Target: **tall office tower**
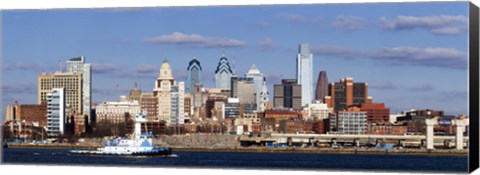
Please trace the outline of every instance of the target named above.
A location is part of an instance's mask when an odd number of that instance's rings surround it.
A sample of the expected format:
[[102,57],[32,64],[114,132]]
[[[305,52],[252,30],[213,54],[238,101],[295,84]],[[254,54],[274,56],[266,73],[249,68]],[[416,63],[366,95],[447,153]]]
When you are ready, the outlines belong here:
[[195,85],[197,84],[201,84],[201,78],[202,68],[200,63],[197,59],[193,58],[189,63],[187,70],[186,91],[185,89],[186,94],[187,93],[191,93],[195,92]]
[[172,114],[171,107],[172,95],[171,90],[172,92],[172,86],[176,85],[175,84],[175,81],[172,75],[172,70],[170,65],[166,59],[162,64],[161,66],[159,75],[155,83],[154,94],[157,98],[158,102],[158,108],[157,110],[158,120],[162,120],[167,122],[167,124],[171,124],[171,112]]
[[302,95],[302,100],[301,105],[304,106],[311,102],[312,102],[312,95],[313,89],[312,91],[313,83],[313,56],[310,52],[309,48],[309,44],[300,44],[299,47],[299,52],[297,56],[297,82],[302,88],[301,97]]
[[82,95],[82,74],[68,73],[57,72],[53,74],[48,74],[44,73],[40,74],[38,78],[38,104],[41,104],[42,102],[46,102],[48,93],[51,93],[52,89],[57,88],[64,88],[65,94],[65,99],[66,107],[65,112],[68,114],[78,114],[82,113],[82,100],[83,102]]
[[317,82],[316,89],[316,99],[317,101],[321,101],[323,102],[324,97],[327,96],[328,96],[328,86],[329,84],[326,71],[320,71]]
[[255,64],[253,64],[250,70],[247,72],[246,77],[254,78],[253,79],[255,88],[255,92],[256,100],[257,110],[260,110],[261,104],[261,92],[262,92],[264,76],[263,75],[258,69]]
[[282,84],[275,84],[274,87],[274,108],[284,108],[301,109],[302,106],[301,103],[303,97],[301,95],[302,90],[301,85],[297,84],[297,81],[294,79],[282,79]]
[[66,104],[65,97],[65,88],[53,88],[50,93],[46,93],[47,107],[47,129],[48,127],[47,134],[48,136],[52,137],[65,134],[64,133],[65,115],[65,108]]
[[185,90],[184,82],[180,82],[176,85],[172,86],[171,97],[171,116],[169,122],[167,120],[167,125],[180,125],[184,124],[185,118],[185,110],[184,105],[185,95]]
[[91,70],[91,64],[87,63],[84,63],[84,59],[85,60],[83,56],[79,57],[73,58],[66,62],[67,66],[67,73],[68,73],[82,74],[83,83],[82,84],[82,109],[83,109],[82,113],[88,116],[89,120],[89,122],[91,122],[90,118],[91,114],[91,82],[92,84],[91,77],[92,77]]
[[352,105],[360,105],[364,103],[372,103],[372,98],[368,96],[368,87],[367,83],[359,82],[361,83],[354,83],[352,77],[347,77],[342,79],[338,82],[331,83],[329,86],[329,96],[325,97],[325,102],[328,106],[333,108],[334,111],[338,111],[343,110]]
[[262,91],[261,89],[260,96],[260,106],[259,110],[263,112],[264,111],[268,108],[269,100],[269,95],[268,88],[267,86],[265,76],[263,79]]
[[238,98],[240,104],[256,104],[255,88],[254,79],[250,77],[235,77],[235,76],[231,78],[231,84],[232,82],[231,89],[231,93],[230,97],[234,98]]
[[227,58],[226,58],[224,54],[220,59],[220,60],[217,67],[215,71],[215,76],[216,86],[214,87],[219,88],[226,89],[230,90],[231,80],[231,79],[233,72],[230,66]]

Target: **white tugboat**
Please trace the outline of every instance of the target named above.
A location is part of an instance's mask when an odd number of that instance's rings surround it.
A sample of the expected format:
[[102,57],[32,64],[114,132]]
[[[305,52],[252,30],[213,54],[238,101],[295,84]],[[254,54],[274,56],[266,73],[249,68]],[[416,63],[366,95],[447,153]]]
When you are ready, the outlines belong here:
[[153,136],[151,133],[141,134],[141,123],[147,122],[146,115],[144,114],[137,114],[135,118],[135,129],[133,135],[133,139],[118,138],[116,139],[106,141],[105,147],[94,150],[70,150],[69,153],[73,154],[96,155],[115,155],[148,156],[167,155],[171,155],[172,153],[171,149],[167,147],[161,148],[155,147],[152,141]]

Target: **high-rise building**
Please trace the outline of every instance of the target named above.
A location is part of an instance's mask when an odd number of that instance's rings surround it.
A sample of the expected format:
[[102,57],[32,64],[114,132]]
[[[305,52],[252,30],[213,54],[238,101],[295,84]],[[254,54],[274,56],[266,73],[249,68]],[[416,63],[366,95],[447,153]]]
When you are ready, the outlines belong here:
[[47,108],[47,130],[48,136],[55,137],[53,136],[63,135],[64,133],[65,117],[65,110],[66,104],[65,97],[65,88],[53,88],[50,92],[46,94]]
[[301,105],[304,106],[311,102],[312,102],[313,92],[312,88],[313,86],[313,53],[312,55],[309,49],[309,44],[300,44],[299,47],[299,52],[297,55],[297,72],[296,70],[297,78],[297,83],[302,86],[300,87],[302,88],[301,95],[302,98]]
[[323,101],[325,96],[328,96],[328,88],[329,84],[327,76],[327,72],[325,71],[320,71],[317,82],[316,89],[316,100],[324,102]]
[[237,98],[239,99],[240,104],[256,104],[255,88],[254,79],[250,77],[237,77],[235,76],[231,78],[231,93],[230,97]]
[[185,92],[187,93],[191,93],[195,92],[195,85],[197,84],[201,84],[202,68],[200,62],[195,58],[190,61],[188,66],[187,69],[187,73],[186,88]]
[[65,108],[67,114],[80,114],[83,112],[82,107],[83,107],[82,90],[83,85],[82,83],[83,77],[82,79],[82,74],[72,73],[67,73],[57,72],[53,74],[48,74],[44,73],[40,74],[38,78],[38,105],[47,100],[47,94],[52,92],[52,89],[57,88],[64,88],[65,98]]
[[230,87],[231,83],[230,83],[233,72],[230,66],[227,58],[226,58],[224,54],[220,59],[220,60],[217,67],[215,71],[215,76],[216,88],[229,89],[230,89]]
[[184,82],[180,82],[176,85],[172,86],[171,97],[171,117],[169,121],[167,121],[167,125],[181,125],[185,123],[185,107],[184,109],[185,102],[184,104],[185,96],[185,90]]
[[92,79],[91,68],[91,64],[87,63],[84,63],[84,57],[82,56],[80,57],[72,58],[66,62],[67,66],[67,73],[82,74],[82,105],[82,113],[88,116],[90,123],[91,107],[91,87]]
[[350,106],[355,105],[360,105],[364,103],[372,103],[372,98],[368,96],[368,87],[367,83],[359,82],[354,83],[352,77],[347,77],[340,80],[340,82],[332,83],[329,86],[329,96],[325,97],[325,102],[328,106],[333,108],[334,111],[340,111],[346,109]]
[[253,64],[251,68],[247,73],[245,77],[253,78],[254,85],[255,91],[256,102],[257,110],[260,110],[261,104],[261,94],[263,87],[264,78],[263,74],[259,71],[255,64]]
[[159,75],[155,83],[154,94],[157,98],[158,102],[158,108],[157,110],[158,120],[162,120],[166,122],[168,124],[167,125],[171,124],[171,117],[172,111],[171,107],[172,101],[172,86],[176,85],[175,84],[175,81],[172,74],[172,70],[170,65],[166,59],[162,64],[161,66]]
[[273,103],[274,108],[284,108],[301,109],[302,105],[301,106],[302,96],[302,90],[301,85],[297,84],[297,80],[293,79],[282,79],[282,84],[275,84],[274,87],[274,105]]

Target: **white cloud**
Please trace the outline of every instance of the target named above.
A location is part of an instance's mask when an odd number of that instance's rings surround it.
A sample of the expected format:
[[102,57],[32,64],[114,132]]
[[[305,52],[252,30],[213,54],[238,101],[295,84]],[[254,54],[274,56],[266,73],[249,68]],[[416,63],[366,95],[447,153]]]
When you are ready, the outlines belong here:
[[186,34],[178,32],[173,33],[168,35],[163,35],[156,37],[147,38],[143,41],[150,43],[167,44],[183,46],[188,47],[198,47],[202,48],[217,47],[242,47],[246,46],[246,43],[242,41],[234,39],[222,37],[208,37],[196,34]]
[[274,45],[273,41],[269,38],[265,38],[263,39],[259,41],[258,40],[258,44],[259,50],[264,51],[272,49],[274,46]]
[[385,17],[381,17],[379,20],[382,27],[387,30],[406,30],[419,28],[423,28],[435,34],[442,35],[449,35],[460,34],[466,32],[468,28],[468,17],[460,15],[457,16],[441,15],[438,16],[398,16],[394,19],[389,20]]
[[347,31],[351,31],[361,29],[363,26],[363,18],[354,16],[347,16],[339,15],[341,16],[337,16],[335,20],[331,23],[330,22],[330,26],[335,28]]
[[379,61],[387,65],[409,65],[431,67],[435,67],[457,69],[465,69],[467,66],[467,55],[462,51],[452,48],[427,48],[405,47],[384,48],[373,51],[362,51],[353,49],[348,47],[332,46],[311,46],[311,50],[314,54],[346,59],[367,58]]

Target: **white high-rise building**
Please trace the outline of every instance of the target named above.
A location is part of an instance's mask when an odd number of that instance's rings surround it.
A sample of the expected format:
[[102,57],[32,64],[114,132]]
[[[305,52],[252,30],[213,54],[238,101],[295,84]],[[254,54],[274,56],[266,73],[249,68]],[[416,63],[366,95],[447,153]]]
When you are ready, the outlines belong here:
[[55,136],[62,135],[64,134],[65,112],[65,89],[63,88],[55,88],[50,91],[52,92],[47,94],[47,130],[48,136],[54,137]]
[[172,87],[171,98],[171,114],[170,125],[180,125],[184,124],[185,120],[185,111],[184,107],[185,93],[185,87],[184,82],[178,82],[178,85]]
[[158,106],[157,114],[158,116],[157,120],[162,120],[166,122],[168,126],[172,123],[171,119],[172,111],[172,87],[176,85],[176,83],[173,77],[172,72],[171,66],[167,60],[165,60],[162,64],[160,70],[159,75],[155,83],[154,94],[157,98]]
[[329,114],[333,111],[331,107],[330,109],[325,103],[321,103],[320,101],[316,101],[308,104],[304,107],[303,110],[305,113],[307,115],[302,118],[305,120],[322,120],[327,119],[329,118]]
[[311,102],[312,102],[313,86],[313,56],[310,51],[309,48],[309,44],[300,44],[299,47],[299,52],[297,56],[297,83],[302,87],[301,94],[302,101],[301,105],[304,106]]
[[83,80],[82,87],[82,113],[89,116],[88,117],[89,123],[91,122],[91,78],[92,77],[91,70],[91,64],[83,62],[85,60],[83,56],[80,57],[69,59],[66,63],[67,67],[67,73],[82,74],[82,82]]
[[260,110],[261,106],[261,94],[263,86],[263,81],[264,77],[263,75],[258,69],[255,64],[253,64],[250,70],[247,72],[246,77],[248,77],[253,78],[255,91],[255,99],[257,107],[257,110]]

